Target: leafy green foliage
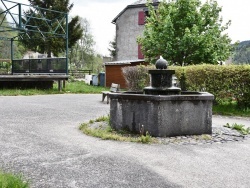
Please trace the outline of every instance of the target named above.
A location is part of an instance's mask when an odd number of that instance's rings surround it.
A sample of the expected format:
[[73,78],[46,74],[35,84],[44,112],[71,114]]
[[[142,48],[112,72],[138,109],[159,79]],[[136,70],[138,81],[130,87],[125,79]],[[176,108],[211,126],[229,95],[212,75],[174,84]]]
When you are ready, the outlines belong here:
[[[11,31],[6,32],[2,31],[1,33],[2,41],[1,39],[0,42],[0,59],[10,59],[11,57],[11,44],[10,40],[2,40],[8,38],[9,39],[14,37],[17,36],[17,32],[15,31],[9,32]],[[13,49],[15,53],[14,54],[14,58],[19,59],[17,58],[21,58],[24,53],[25,49],[24,48],[21,44],[18,44],[15,40],[13,44]],[[10,27],[10,25],[7,20],[5,16],[4,18],[4,14],[1,14],[0,17],[1,22],[2,20],[1,26],[4,27]],[[3,10],[0,6],[0,12],[4,11]]]
[[233,63],[236,64],[250,64],[250,41],[245,41],[241,42],[237,45],[236,46],[234,50],[233,57]]
[[141,135],[139,138],[139,142],[144,143],[148,143],[152,142],[152,138],[147,130],[145,137],[144,135]]
[[[24,35],[20,41],[26,48],[42,53],[47,53],[50,58],[52,53],[56,56],[65,51],[66,46],[64,38],[55,38],[51,32],[50,27],[54,30],[58,27],[58,22],[53,22],[44,24],[44,19],[30,19],[28,29],[31,30],[36,26],[42,31],[47,32],[46,38],[42,37],[40,33],[32,32],[28,32],[28,35]],[[55,0],[51,1],[47,0],[28,0],[32,6],[36,6],[47,9],[52,9],[58,11],[67,13],[73,8],[73,4],[69,4],[69,0]],[[71,19],[72,20],[68,23],[69,47],[73,46],[76,42],[78,40],[82,37],[82,33],[83,31],[79,22],[79,18],[80,17],[76,16]],[[40,18],[42,14],[35,11],[31,9],[24,12],[27,18],[31,17],[32,18],[36,17]],[[51,20],[55,20],[59,17],[57,13],[47,11],[44,15],[46,15],[46,19]],[[63,32],[63,29],[59,27],[57,30]],[[65,26],[65,22],[61,24]]]
[[233,65],[228,66],[208,65],[195,65],[197,66],[177,67],[173,66],[169,69],[176,69],[176,75],[179,80],[186,80],[180,84],[189,91],[206,91],[211,93],[215,95],[215,99],[217,103],[225,102],[225,101],[230,103],[236,101],[239,108],[246,110],[250,108],[250,66],[248,65],[241,66]]
[[110,41],[108,51],[109,49],[110,55],[113,59],[116,59],[117,52],[116,48],[117,50],[116,40],[116,36],[113,41]]
[[103,71],[103,67],[102,63],[103,63],[101,55],[95,53],[94,48],[95,42],[92,34],[91,33],[90,25],[87,19],[83,18],[80,18],[80,24],[83,30],[83,34],[81,38],[70,48],[69,52],[70,68],[71,70],[80,69],[92,70],[93,73],[99,73]]
[[[215,97],[215,103],[218,104],[226,103],[231,104],[236,102],[238,108],[247,112],[250,110],[250,66],[248,65],[241,66],[235,65],[226,66],[210,65],[195,65],[183,67],[177,66],[170,66],[169,69],[175,70],[175,74],[179,81],[179,85],[183,91],[189,90],[190,91],[195,91],[208,92],[212,93]],[[132,91],[141,91],[144,87],[149,86],[149,80],[148,69],[153,67],[137,66],[135,67],[127,67],[123,68],[123,74],[128,86],[128,89]]]
[[222,20],[219,15],[222,9],[218,5],[216,1],[208,1],[204,4],[201,4],[200,0],[182,0],[166,2],[165,0],[159,4],[158,9],[155,9],[149,2],[147,5],[149,9],[149,16],[146,20],[145,30],[143,36],[139,37],[137,41],[141,44],[143,53],[148,61],[153,62],[161,55],[164,59],[168,60],[170,64],[182,65],[203,64],[201,63],[217,64],[217,62],[225,60],[229,57],[231,49],[230,41],[231,41],[227,34],[222,34],[222,32],[226,30],[230,24],[230,20],[223,27]]
[[11,62],[0,62],[0,74],[6,74],[10,73],[11,69]]
[[236,130],[242,134],[242,135],[246,135],[250,134],[250,127],[246,128],[245,129],[245,125],[235,123],[231,125],[228,123],[225,125],[223,126],[229,128]]
[[148,70],[151,68],[148,66],[139,65],[137,66],[132,66],[124,67],[122,68],[122,72],[126,82],[127,86],[130,91],[142,91],[142,90],[144,87],[149,85],[149,81],[150,81],[148,73]]
[[0,187],[3,188],[28,188],[29,186],[29,184],[28,183],[23,181],[21,176],[19,174],[18,176],[8,173],[4,173],[0,171]]
[[95,59],[99,56],[94,54],[94,48],[95,42],[92,35],[90,31],[90,25],[87,19],[83,18],[80,18],[80,24],[83,30],[83,34],[81,38],[74,44],[76,45],[71,46],[69,53],[70,66],[74,68],[75,69],[84,69],[82,68],[88,69],[92,69],[94,65],[93,66],[93,62],[100,62]]

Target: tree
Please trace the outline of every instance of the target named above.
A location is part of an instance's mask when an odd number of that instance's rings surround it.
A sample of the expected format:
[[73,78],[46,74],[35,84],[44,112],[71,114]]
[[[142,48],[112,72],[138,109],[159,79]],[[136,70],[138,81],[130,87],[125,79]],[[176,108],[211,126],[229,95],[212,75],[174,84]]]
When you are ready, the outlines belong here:
[[164,1],[160,3],[156,10],[148,1],[147,5],[149,9],[149,17],[147,17],[143,36],[138,38],[138,42],[142,47],[142,51],[147,59],[151,62],[154,62],[159,56],[163,56],[170,64],[183,65],[200,64],[202,63],[217,64],[218,61],[223,61],[227,59],[231,52],[231,40],[226,33],[222,34],[228,27],[230,25],[230,21],[223,25],[222,24],[222,19],[219,14],[222,10],[214,0],[210,0],[203,4],[201,4],[200,0],[173,0],[168,2]]
[[[40,12],[30,9],[25,12],[26,20],[23,20],[25,23],[30,17],[29,24],[26,29],[34,30],[35,25],[39,30],[47,32],[46,36],[43,34],[35,32],[29,32],[21,38],[21,42],[26,47],[34,51],[37,51],[41,53],[47,53],[48,57],[51,57],[52,52],[56,56],[65,51],[65,38],[61,37],[62,38],[55,38],[51,32],[51,28],[56,29],[58,26],[58,21],[56,21],[58,14],[54,12],[41,10]],[[28,0],[32,6],[37,6],[41,8],[55,10],[61,12],[69,13],[72,8],[73,8],[73,4],[70,4],[69,0]],[[69,21],[68,26],[68,45],[70,49],[82,36],[83,31],[80,24],[79,20],[79,16],[75,16]],[[57,29],[57,31],[63,32],[62,26]],[[44,19],[41,17],[45,17],[48,21],[44,23]],[[65,27],[65,20],[61,25]],[[34,19],[34,17],[42,18],[40,19]]]
[[233,56],[233,63],[236,64],[250,64],[250,41],[243,41],[236,45],[234,51]]
[[110,55],[114,61],[116,58],[117,53],[116,48],[116,37],[114,37],[114,40],[109,42],[109,48],[108,49],[110,53]]
[[81,18],[80,16],[80,23],[83,30],[83,34],[81,38],[79,39],[75,45],[71,47],[69,56],[71,68],[74,69],[74,68],[79,69],[86,69],[91,70],[95,73],[100,73],[103,69],[102,62],[102,58],[100,54],[96,54],[94,50],[95,40],[94,42],[93,36],[91,33],[90,24],[86,18]]
[[[0,41],[0,59],[10,59],[11,57],[11,44],[10,40],[6,40],[9,39],[13,38],[17,35],[17,31],[9,32],[11,31],[4,31],[4,27],[11,27],[10,23],[8,21],[4,15],[5,14],[1,14],[0,16],[0,20],[3,22],[0,24],[2,28],[1,29],[1,35],[2,39]],[[22,45],[18,45],[16,41],[14,41],[13,49],[15,53],[14,54],[14,58],[19,59],[17,58],[21,58],[24,53],[25,50],[23,46]],[[0,12],[3,12],[3,10],[0,6]]]
[[94,56],[94,50],[93,48],[95,44],[95,42],[92,35],[90,31],[90,25],[87,19],[83,18],[80,18],[80,23],[83,30],[83,32],[82,36],[76,43],[76,44],[71,47],[70,52],[69,58],[70,60],[71,66],[75,66],[77,69],[82,68],[85,66],[91,67],[93,62]]

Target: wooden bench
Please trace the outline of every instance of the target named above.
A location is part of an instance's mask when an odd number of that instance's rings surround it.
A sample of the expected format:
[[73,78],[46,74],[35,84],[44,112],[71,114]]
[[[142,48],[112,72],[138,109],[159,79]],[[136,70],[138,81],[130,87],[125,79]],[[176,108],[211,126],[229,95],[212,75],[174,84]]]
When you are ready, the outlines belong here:
[[110,91],[102,91],[102,103],[107,95],[107,104],[109,104],[109,94],[113,92],[118,92],[120,88],[120,85],[118,84],[112,83],[110,89]]

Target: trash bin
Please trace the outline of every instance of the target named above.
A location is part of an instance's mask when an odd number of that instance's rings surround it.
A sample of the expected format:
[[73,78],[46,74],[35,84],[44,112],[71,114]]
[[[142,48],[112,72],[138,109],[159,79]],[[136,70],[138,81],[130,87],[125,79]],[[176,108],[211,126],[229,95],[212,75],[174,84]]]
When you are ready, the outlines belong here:
[[92,75],[92,82],[93,86],[98,86],[98,81],[99,83],[98,79],[98,75]]
[[103,87],[105,87],[105,72],[101,72],[100,74],[99,72],[99,85]]

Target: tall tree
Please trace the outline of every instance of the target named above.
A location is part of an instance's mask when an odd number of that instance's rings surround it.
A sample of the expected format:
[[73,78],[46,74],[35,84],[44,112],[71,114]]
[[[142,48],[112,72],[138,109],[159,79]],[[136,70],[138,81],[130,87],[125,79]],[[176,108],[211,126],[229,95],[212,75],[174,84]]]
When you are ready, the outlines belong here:
[[108,49],[110,53],[110,57],[111,56],[113,60],[116,60],[117,51],[116,50],[117,46],[116,48],[116,37],[114,37],[114,40],[109,42],[109,48]]
[[[25,12],[26,20],[22,20],[25,22],[29,19],[29,24],[25,29],[29,29],[27,35],[22,36],[21,42],[28,48],[32,50],[37,51],[41,53],[46,53],[50,58],[52,53],[56,56],[60,53],[65,51],[65,38],[55,38],[53,32],[50,31],[54,30],[53,31],[57,28],[57,32],[64,32],[63,28],[66,24],[65,21],[59,24],[58,13],[51,11],[44,11],[43,9],[47,9],[55,10],[60,12],[69,13],[73,6],[68,0],[28,0],[32,6],[37,6],[43,8],[41,11],[36,11],[31,8]],[[83,31],[80,22],[79,17],[75,16],[69,21],[68,26],[68,32],[69,48],[73,46],[82,36]],[[46,35],[38,32],[29,32],[29,30],[34,30],[35,27],[41,31],[46,32]],[[63,27],[59,27],[57,26],[61,24]],[[41,19],[35,19],[39,17]]]
[[83,34],[81,38],[76,42],[76,44],[71,47],[69,56],[70,62],[71,65],[74,66],[79,69],[80,68],[87,67],[85,66],[91,65],[90,68],[92,65],[94,57],[94,50],[93,48],[95,44],[95,42],[91,33],[90,26],[90,25],[87,19],[83,18],[80,17],[80,23],[83,30]]
[[94,42],[93,36],[91,32],[91,28],[90,24],[86,18],[81,18],[80,16],[80,22],[83,29],[83,34],[81,38],[79,39],[75,45],[71,47],[69,56],[71,69],[85,69],[92,70],[94,74],[95,73],[99,73],[99,72],[103,71],[103,67],[102,63],[103,63],[101,55],[96,53],[94,50],[95,40]]
[[164,1],[160,3],[156,10],[149,2],[147,5],[149,9],[149,17],[147,17],[143,36],[139,37],[138,41],[146,58],[151,62],[154,62],[161,55],[171,63],[169,64],[185,65],[206,63],[213,64],[217,64],[218,61],[223,61],[227,59],[231,52],[231,39],[224,32],[230,24],[230,21],[223,25],[222,24],[222,19],[220,16],[221,9],[215,0],[209,0],[203,4],[198,0],[172,0],[168,2]]

